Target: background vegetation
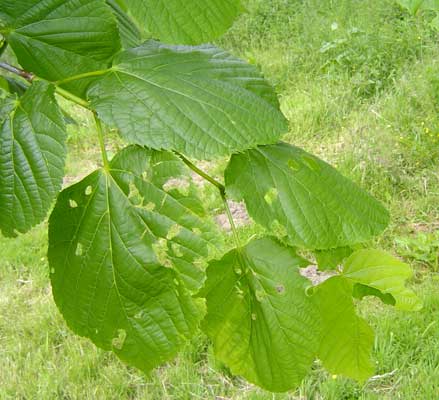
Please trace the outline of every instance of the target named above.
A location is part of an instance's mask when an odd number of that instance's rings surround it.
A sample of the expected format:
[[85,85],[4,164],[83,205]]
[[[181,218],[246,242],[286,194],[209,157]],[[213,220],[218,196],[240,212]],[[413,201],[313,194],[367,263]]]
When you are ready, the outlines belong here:
[[[361,386],[352,381],[329,375],[315,364],[313,374],[296,393],[281,395],[268,394],[232,377],[224,367],[216,363],[204,336],[197,337],[173,363],[155,371],[148,377],[122,364],[112,355],[97,349],[87,340],[76,337],[67,329],[51,298],[46,253],[47,241],[45,224],[14,240],[0,239],[0,399],[311,399],[439,399],[439,67],[439,35],[430,25],[433,16],[426,14],[411,16],[391,0],[246,0],[247,10],[219,44],[239,56],[258,64],[279,92],[283,111],[290,121],[290,130],[286,140],[303,147],[330,162],[386,204],[392,213],[392,225],[376,245],[399,254],[415,266],[416,274],[412,284],[425,303],[424,310],[415,314],[401,314],[374,301],[363,303],[362,312],[378,332],[374,352],[377,367],[376,376]],[[93,169],[99,158],[89,114],[82,114],[80,126],[70,125],[69,154],[66,183],[72,183]],[[213,214],[222,213],[221,205],[213,189],[205,187],[203,194]],[[244,225],[239,232],[247,238],[258,228]],[[224,164],[205,166],[219,177]],[[116,136],[110,132],[113,147],[120,146]],[[69,113],[77,115],[82,111],[67,105]]]

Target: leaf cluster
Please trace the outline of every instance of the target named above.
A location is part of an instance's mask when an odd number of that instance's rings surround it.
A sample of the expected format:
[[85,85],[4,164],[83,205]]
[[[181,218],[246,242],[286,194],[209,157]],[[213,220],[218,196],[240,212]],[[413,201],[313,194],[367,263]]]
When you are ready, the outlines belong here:
[[[200,327],[211,339],[217,357],[230,367],[231,371],[270,391],[287,391],[297,387],[318,358],[330,372],[364,380],[373,373],[370,357],[374,334],[365,320],[355,314],[355,300],[371,295],[402,310],[417,310],[421,305],[413,292],[404,286],[412,271],[407,265],[380,250],[367,250],[361,245],[385,230],[390,216],[382,205],[324,161],[280,139],[289,128],[274,91],[257,68],[212,45],[203,44],[223,34],[241,10],[240,0],[107,0],[0,0],[0,31],[4,44],[12,48],[21,69],[1,62],[0,66],[22,78],[3,77],[0,81],[0,227],[5,236],[15,237],[42,221],[56,199],[49,221],[49,264],[54,299],[70,328],[105,350],[111,350],[128,364],[147,372],[172,358]],[[59,95],[93,112],[102,153],[102,167],[72,186],[61,190],[66,152],[66,120],[57,102]],[[195,172],[217,187],[234,229],[227,198],[243,201],[252,219],[265,229],[265,234],[242,245],[235,231],[235,247],[226,251],[221,234],[207,214],[191,179]],[[315,287],[300,272],[311,262],[300,256],[302,249],[314,253],[320,268],[334,270],[334,277]],[[196,160],[210,160],[226,156],[230,158],[221,184],[196,167]],[[109,161],[105,149],[105,127],[115,128],[128,145]]]

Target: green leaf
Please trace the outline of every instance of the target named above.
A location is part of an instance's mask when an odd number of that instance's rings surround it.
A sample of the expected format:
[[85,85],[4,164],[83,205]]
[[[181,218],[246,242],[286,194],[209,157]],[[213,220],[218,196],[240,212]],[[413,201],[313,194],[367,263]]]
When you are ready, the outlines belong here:
[[437,31],[439,31],[439,13],[437,13],[435,17],[435,19],[434,17],[430,23],[430,26]]
[[299,268],[308,264],[291,249],[270,238],[265,238],[251,242],[241,250],[232,250],[220,260],[211,262],[208,268],[206,285],[201,294],[207,299],[207,314],[203,325],[204,329],[213,342],[216,357],[227,365],[234,374],[243,376],[251,382],[271,391],[282,392],[296,388],[308,372],[318,349],[319,337],[319,322],[318,311],[310,297],[306,293],[306,289],[311,283],[300,275]]
[[422,7],[425,2],[425,0],[397,0],[397,1],[400,5],[408,10],[412,15],[416,15],[416,14],[421,7],[422,9]]
[[223,34],[232,24],[242,9],[240,4],[240,0],[206,0],[202,1],[172,0],[124,0],[125,3],[132,17],[138,22],[139,26],[149,31],[153,37],[159,39],[164,42],[178,44],[196,44],[209,42]]
[[[9,0],[0,0],[0,17],[6,25],[4,33],[19,62],[24,69],[32,72],[42,78],[52,81],[56,81],[86,72],[108,68],[114,55],[120,48],[120,44],[116,21],[110,9],[103,0],[22,0],[14,1],[12,7]],[[91,79],[85,79],[72,83],[66,84],[65,88],[77,94],[82,95]]]
[[378,290],[369,286],[357,283],[353,287],[353,297],[361,300],[365,297],[370,296],[374,296],[380,298],[383,303],[388,305],[395,306],[396,302],[395,298],[389,293],[385,293],[385,294]]
[[0,90],[2,90],[7,93],[16,94],[19,96],[23,95],[27,88],[27,86],[23,84],[23,83],[12,78],[0,76]]
[[1,89],[0,92],[0,123],[2,127],[5,123],[5,119],[9,119],[10,115],[18,105],[17,101],[17,97],[16,95],[12,95],[7,91],[5,89]]
[[408,10],[412,15],[416,15],[420,10],[424,10],[439,11],[439,1],[437,0],[397,0],[400,5]]
[[12,25],[17,18],[26,13],[33,3],[29,0],[18,0],[12,1],[0,0],[0,24],[3,24],[6,28],[6,25]]
[[122,136],[130,142],[148,146],[157,149],[173,149],[197,158],[209,158],[225,155],[264,143],[273,143],[287,128],[286,121],[275,105],[273,90],[259,75],[255,68],[212,46],[190,47],[166,46],[150,40],[140,47],[123,52],[116,60],[111,72],[92,84],[88,92],[92,105],[107,124],[118,128]]
[[[20,81],[12,78],[0,76],[0,99],[10,95],[8,94],[16,94],[19,98],[25,93],[28,88],[28,86]],[[73,118],[68,112],[61,108],[61,111],[64,117],[64,121],[66,125],[71,124],[77,125],[77,122]],[[14,99],[11,95],[10,100]],[[2,119],[0,115],[0,120]]]
[[374,333],[366,321],[356,315],[352,297],[352,285],[342,277],[338,276],[329,279],[315,289],[315,299],[319,306],[321,318],[321,336],[319,352],[318,356],[327,370],[334,374],[340,374],[357,380],[361,382],[370,377],[374,371],[371,361],[371,353],[374,342]]
[[159,261],[164,265],[168,266],[173,265],[179,273],[186,286],[192,290],[198,290],[204,281],[206,259],[211,258],[210,254],[215,252],[222,244],[222,240],[216,226],[206,215],[203,206],[191,181],[189,170],[179,158],[168,152],[149,150],[136,146],[130,146],[118,154],[112,162],[112,175],[122,189],[129,197],[143,221],[149,228],[156,241],[154,245]]
[[353,250],[349,247],[339,247],[333,249],[323,250],[319,250],[315,251],[316,260],[318,265],[319,270],[324,271],[329,270],[333,270],[342,264],[343,260],[352,254]]
[[128,48],[135,47],[141,44],[142,40],[140,31],[126,12],[126,8],[122,6],[118,0],[106,0],[107,4],[111,7],[113,12],[116,17],[118,24],[120,37],[122,44],[123,48]]
[[291,244],[312,249],[327,249],[351,245],[365,241],[382,232],[388,224],[389,216],[383,206],[352,182],[338,173],[335,169],[321,160],[292,145],[281,143],[276,145],[264,146],[239,154],[233,155],[225,173],[226,188],[229,195],[237,200],[244,199],[249,213],[257,222],[278,235],[287,235]]
[[55,99],[53,86],[40,81],[33,84],[19,100],[11,96],[0,102],[0,228],[5,236],[16,236],[17,232],[23,233],[43,220],[61,186],[66,152],[65,142],[66,134],[63,118]]
[[[49,259],[53,292],[56,303],[71,329],[80,335],[88,337],[98,346],[106,350],[113,350],[122,360],[144,371],[148,371],[173,357],[181,346],[192,336],[203,316],[203,301],[199,299],[194,300],[185,286],[177,269],[172,266],[175,257],[187,260],[187,254],[194,258],[206,253],[206,244],[202,234],[197,235],[191,231],[192,225],[200,222],[197,216],[174,199],[172,194],[161,187],[161,182],[167,178],[165,171],[174,172],[177,165],[171,154],[164,154],[135,147],[131,147],[118,154],[112,163],[110,171],[98,170],[79,183],[63,191],[60,195],[50,220],[49,231]],[[164,235],[171,244],[180,244],[182,254],[168,256],[159,241]],[[203,230],[203,222],[198,227]]]
[[361,250],[354,253],[346,260],[344,269],[343,276],[352,282],[362,284],[378,290],[384,294],[388,294],[392,295],[396,302],[395,307],[402,310],[412,311],[416,311],[422,308],[422,303],[413,291],[405,287],[405,282],[412,277],[413,273],[410,266],[383,251],[377,250]]

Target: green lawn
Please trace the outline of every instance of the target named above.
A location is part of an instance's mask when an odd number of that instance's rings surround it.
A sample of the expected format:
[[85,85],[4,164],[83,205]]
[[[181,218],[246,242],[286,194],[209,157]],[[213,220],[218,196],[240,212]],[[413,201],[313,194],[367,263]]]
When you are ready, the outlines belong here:
[[[424,309],[416,313],[399,313],[374,301],[363,302],[360,310],[377,331],[373,358],[376,363],[376,376],[363,385],[326,373],[317,363],[311,375],[297,392],[286,395],[273,395],[258,389],[229,374],[226,368],[215,361],[207,340],[200,333],[175,361],[145,376],[121,363],[115,356],[97,349],[88,340],[77,337],[70,332],[54,305],[48,277],[46,223],[15,240],[0,238],[0,399],[356,399],[439,399],[439,107],[439,34],[430,28],[431,15],[411,17],[390,0],[246,0],[247,11],[218,44],[260,66],[266,76],[278,89],[283,110],[290,122],[290,132],[285,139],[322,157],[385,203],[391,211],[392,222],[385,235],[372,244],[398,254],[413,265],[416,273],[411,285],[424,301]],[[70,126],[70,152],[67,170],[68,182],[73,182],[99,164],[99,154],[89,115],[63,104],[82,121],[79,126]],[[212,213],[221,213],[221,203],[213,189],[205,187],[203,195]],[[253,225],[240,228],[240,234],[246,238],[258,230]],[[220,177],[225,163],[205,166]],[[122,145],[112,133],[111,144],[115,149]]]

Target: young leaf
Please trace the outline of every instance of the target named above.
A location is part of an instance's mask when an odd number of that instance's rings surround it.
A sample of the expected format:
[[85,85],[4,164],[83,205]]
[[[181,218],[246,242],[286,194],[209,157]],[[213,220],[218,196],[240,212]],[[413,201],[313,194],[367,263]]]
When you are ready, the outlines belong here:
[[[113,56],[120,48],[120,42],[115,18],[104,0],[22,0],[14,1],[11,7],[11,0],[0,0],[0,17],[5,25],[2,31],[17,57],[19,63],[26,69],[47,80],[55,81],[86,72],[108,68]],[[87,79],[68,84],[64,87],[82,96],[90,80]]]
[[204,329],[213,342],[216,357],[227,365],[234,374],[243,376],[248,380],[268,390],[281,392],[293,389],[298,386],[309,370],[318,349],[319,337],[319,324],[318,311],[310,297],[306,293],[306,287],[311,284],[299,274],[299,268],[306,265],[305,261],[295,254],[294,249],[283,246],[272,238],[263,238],[249,243],[245,248],[232,250],[220,260],[211,262],[208,268],[206,285],[201,294],[207,298],[207,314],[203,323]]
[[[197,252],[206,244],[189,229],[199,220],[190,210],[183,207],[159,186],[166,168],[171,171],[175,163],[170,154],[161,154],[143,149],[131,147],[121,152],[112,164],[110,171],[98,170],[79,183],[63,191],[60,195],[50,219],[49,230],[49,260],[54,298],[68,324],[77,334],[88,337],[98,346],[107,350],[112,350],[124,361],[143,370],[148,371],[173,357],[184,342],[192,336],[203,314],[202,301],[194,300],[184,285],[178,272],[168,260],[165,246],[157,246],[158,238],[165,235],[169,242],[181,245],[183,254],[170,256],[185,258],[185,254]],[[173,228],[178,223],[178,229]]]
[[153,37],[168,43],[181,44],[196,44],[209,42],[221,35],[231,26],[241,10],[240,0],[194,0],[190,1],[184,0],[123,0],[125,3],[131,15],[138,23],[140,27],[144,27],[151,33]]
[[337,276],[329,279],[315,289],[315,299],[319,306],[321,318],[321,338],[318,356],[327,370],[333,374],[340,374],[357,380],[361,382],[370,377],[374,371],[371,361],[371,353],[374,341],[374,333],[366,321],[356,315],[352,297],[352,285],[342,277]]
[[43,220],[61,186],[66,152],[65,144],[66,134],[63,118],[55,99],[53,86],[42,82],[35,82],[20,99],[10,96],[1,102],[0,109],[0,228],[5,236],[15,236],[17,232],[23,233]]
[[[402,310],[411,311],[416,311],[422,308],[422,303],[413,291],[405,287],[405,281],[411,278],[413,274],[412,270],[410,266],[383,251],[367,249],[355,252],[346,260],[344,269],[343,276],[352,282],[362,284],[378,290],[383,294],[390,294],[395,300],[395,307]],[[374,294],[369,289],[367,295]]]
[[238,200],[244,199],[249,213],[257,222],[277,234],[286,236],[293,245],[301,246],[311,249],[327,249],[346,246],[365,241],[382,232],[388,224],[389,216],[383,206],[352,182],[340,174],[333,168],[321,160],[294,146],[284,143],[274,145],[264,146],[233,155],[225,173],[226,189],[230,196]]
[[139,47],[127,51],[118,56],[111,71],[107,75],[93,83],[88,92],[92,105],[107,124],[118,128],[122,136],[130,142],[145,145],[157,149],[173,149],[201,159],[225,155],[264,143],[274,143],[287,128],[286,121],[278,109],[273,90],[260,76],[255,68],[212,46],[190,47],[166,46],[150,40]]

